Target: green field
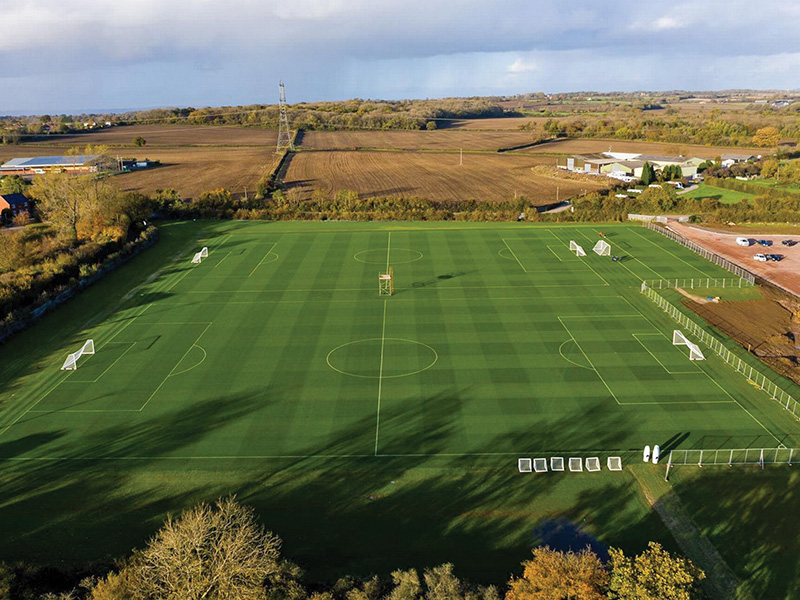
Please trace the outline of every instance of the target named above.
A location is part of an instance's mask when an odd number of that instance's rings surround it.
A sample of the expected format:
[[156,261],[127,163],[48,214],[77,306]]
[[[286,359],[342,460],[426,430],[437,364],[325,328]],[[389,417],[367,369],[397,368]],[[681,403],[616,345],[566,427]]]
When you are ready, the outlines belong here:
[[697,189],[688,192],[682,196],[688,198],[698,199],[709,198],[715,199],[725,204],[736,204],[743,200],[751,201],[755,198],[754,194],[732,190],[726,188],[722,188],[703,183],[699,183]]
[[[576,540],[592,539],[638,552],[650,538],[674,544],[647,505],[630,472],[518,474],[517,457],[584,457],[618,455],[632,463],[645,444],[687,448],[800,446],[797,421],[716,358],[690,363],[686,349],[671,346],[672,321],[639,293],[641,279],[730,275],[663,237],[638,226],[602,225],[619,263],[589,251],[599,236],[594,226],[306,223],[188,223],[162,225],[162,241],[130,264],[0,349],[4,384],[0,398],[0,518],[5,525],[0,558],[75,563],[123,555],[156,530],[166,513],[229,493],[256,507],[265,524],[285,539],[284,552],[317,580],[453,561],[463,576],[479,581],[503,582],[536,542],[573,527]],[[80,359],[77,371],[60,371],[64,358],[91,337],[97,354]],[[389,266],[394,268],[396,295],[379,297],[377,275]],[[211,255],[199,265],[190,265],[190,257],[204,245]],[[569,252],[570,239],[583,245],[589,256],[579,259]]]

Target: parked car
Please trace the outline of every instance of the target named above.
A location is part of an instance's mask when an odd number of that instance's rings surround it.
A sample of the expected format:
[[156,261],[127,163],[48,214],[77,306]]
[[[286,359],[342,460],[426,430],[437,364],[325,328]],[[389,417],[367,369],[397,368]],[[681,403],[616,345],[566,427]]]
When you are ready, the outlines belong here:
[[781,243],[782,245],[790,247],[796,245],[797,243],[797,241],[789,239],[785,240],[782,240]]
[[780,254],[766,254],[768,260],[769,260],[778,262],[782,260],[784,256]]
[[761,253],[759,253],[754,255],[754,260],[761,262],[765,262],[768,260],[766,255]]
[[756,241],[759,245],[767,247],[772,246],[773,242],[771,240],[761,239],[760,239]]

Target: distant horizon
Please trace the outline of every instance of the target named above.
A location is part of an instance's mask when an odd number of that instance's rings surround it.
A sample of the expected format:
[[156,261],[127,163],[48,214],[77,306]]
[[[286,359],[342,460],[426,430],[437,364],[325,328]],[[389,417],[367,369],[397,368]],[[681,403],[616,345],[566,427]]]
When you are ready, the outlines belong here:
[[[681,89],[669,89],[601,90],[547,91],[530,91],[504,94],[470,95],[454,96],[448,95],[413,98],[357,97],[330,99],[307,99],[288,101],[288,105],[307,103],[344,102],[354,100],[362,100],[366,102],[382,102],[439,100],[451,98],[482,98],[497,97],[510,98],[532,94],[558,95],[563,94],[600,94],[604,95],[617,94],[647,94],[652,95],[674,93],[697,94],[747,93],[762,94],[800,94],[800,89],[759,88],[729,88],[725,89],[699,89],[695,90]],[[120,108],[111,108],[39,110],[8,110],[0,109],[0,117],[37,117],[42,115],[63,116],[118,114],[151,110],[166,110],[190,107],[198,109],[244,106],[260,104],[267,105],[278,105],[276,84],[275,100],[271,102],[256,101],[237,103],[210,104],[194,103],[179,104],[175,103],[151,106]]]

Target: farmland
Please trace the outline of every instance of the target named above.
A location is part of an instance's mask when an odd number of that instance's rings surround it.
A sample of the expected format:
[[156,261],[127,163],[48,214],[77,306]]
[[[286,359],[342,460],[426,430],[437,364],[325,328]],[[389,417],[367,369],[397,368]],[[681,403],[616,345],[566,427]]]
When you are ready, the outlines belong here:
[[530,133],[519,131],[462,131],[441,129],[432,131],[315,131],[303,132],[300,145],[302,149],[346,149],[369,148],[415,150],[483,150],[490,151],[532,143],[536,139]]
[[[82,150],[88,144],[108,146],[111,156],[132,157],[160,161],[160,167],[118,175],[113,180],[124,191],[151,193],[158,189],[173,188],[184,198],[193,198],[201,193],[225,187],[236,194],[242,194],[245,188],[254,193],[258,180],[277,166],[278,158],[275,154],[277,132],[272,130],[231,127],[156,125],[136,125],[116,127],[82,133],[49,137],[2,150],[2,160],[16,156],[42,156],[64,154],[76,148]],[[138,135],[147,141],[145,147],[136,147],[132,141]]]
[[172,147],[181,146],[275,146],[277,139],[276,130],[223,126],[161,125],[131,125],[100,129],[70,134],[55,134],[48,136],[41,136],[25,146],[64,145],[73,145],[100,144],[112,147],[135,147],[132,140],[136,137],[143,137],[147,143],[147,147],[160,146]]
[[317,189],[330,196],[341,190],[355,191],[364,197],[395,196],[412,197],[417,196],[435,200],[507,200],[516,194],[525,196],[537,204],[545,204],[583,192],[605,188],[608,184],[606,178],[565,179],[532,173],[530,168],[536,165],[553,165],[555,160],[549,157],[485,154],[464,154],[463,165],[459,165],[459,154],[392,152],[339,152],[302,152],[293,156],[284,180],[285,187],[290,190],[298,190],[302,197],[308,197]]

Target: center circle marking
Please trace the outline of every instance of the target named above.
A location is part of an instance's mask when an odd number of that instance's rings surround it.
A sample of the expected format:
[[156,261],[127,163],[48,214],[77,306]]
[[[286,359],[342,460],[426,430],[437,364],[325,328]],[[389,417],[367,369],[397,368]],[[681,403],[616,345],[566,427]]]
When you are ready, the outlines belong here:
[[[404,377],[420,373],[429,369],[435,365],[439,357],[437,352],[430,346],[421,342],[400,338],[369,338],[345,343],[331,350],[326,357],[326,362],[331,369],[345,375],[368,379],[387,379]],[[381,378],[380,352],[382,345],[384,351],[383,374]],[[402,366],[392,366],[398,364],[398,360]]]
[[[415,250],[400,248],[391,248],[389,254],[390,264],[404,264],[418,261],[423,258],[423,254]],[[357,261],[367,264],[374,264],[385,265],[387,262],[387,251],[384,249],[373,249],[371,250],[364,250],[355,254],[353,258]]]

